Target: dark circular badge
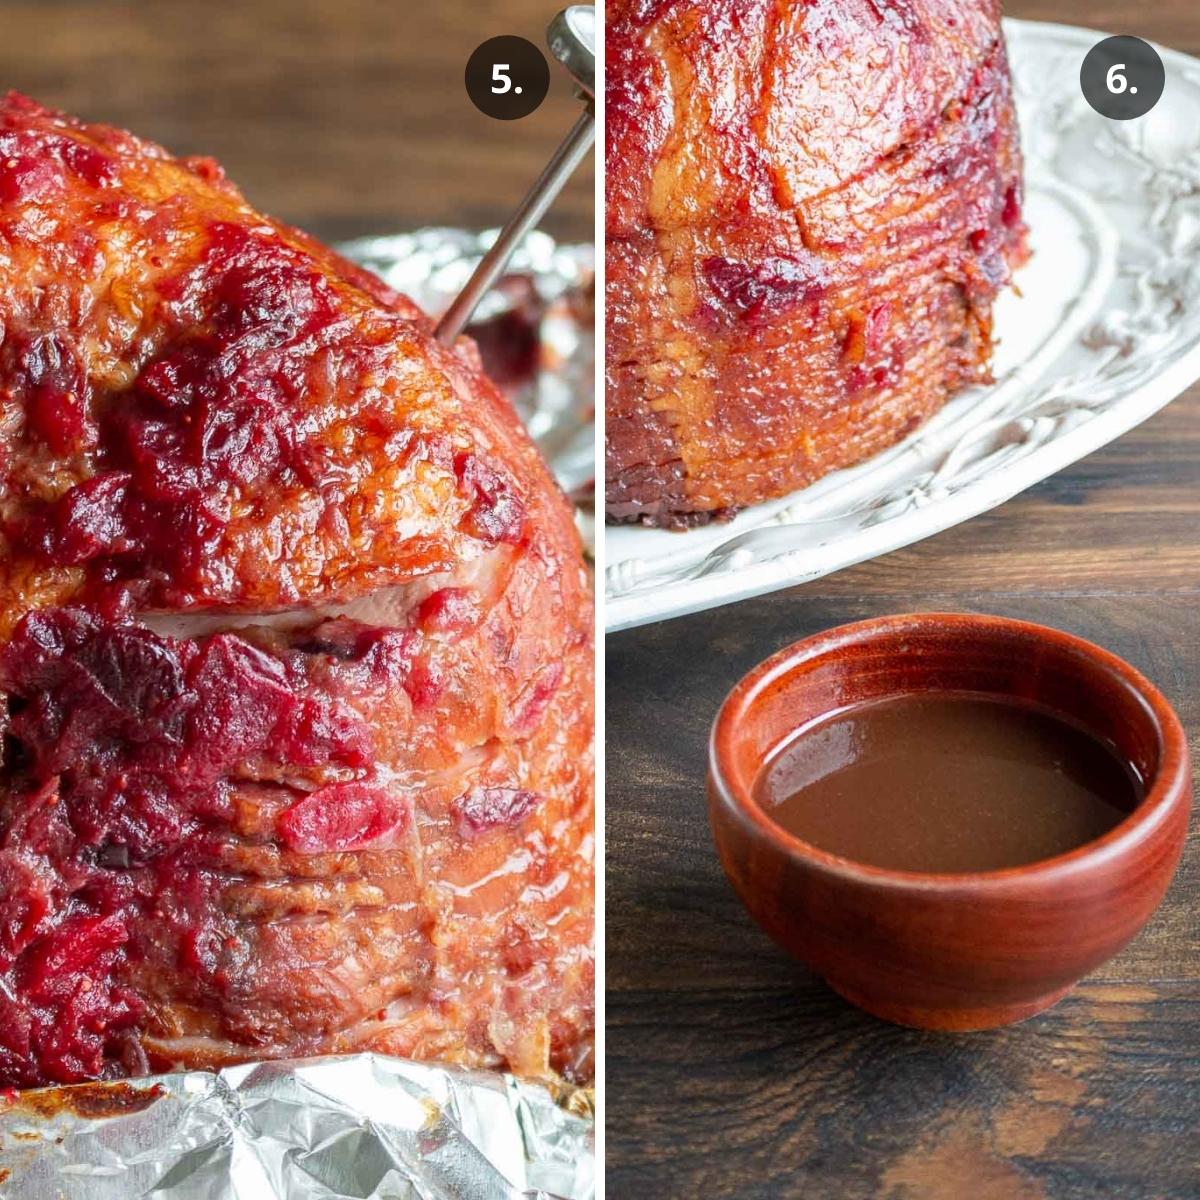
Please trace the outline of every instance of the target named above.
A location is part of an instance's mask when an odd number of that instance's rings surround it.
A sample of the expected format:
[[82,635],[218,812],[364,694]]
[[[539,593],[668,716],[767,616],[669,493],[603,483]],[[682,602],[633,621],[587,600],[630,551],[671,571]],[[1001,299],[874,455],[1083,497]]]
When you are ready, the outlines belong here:
[[465,74],[466,89],[471,100],[478,109],[490,117],[501,120],[515,120],[529,115],[540,106],[549,91],[550,71],[545,55],[531,42],[518,36],[499,36],[487,40],[474,51],[467,63]]
[[1134,36],[1113,36],[1100,41],[1085,55],[1080,72],[1080,86],[1086,100],[1095,111],[1112,120],[1129,120],[1143,116],[1152,109],[1161,97],[1165,83],[1165,68],[1160,56],[1148,42]]

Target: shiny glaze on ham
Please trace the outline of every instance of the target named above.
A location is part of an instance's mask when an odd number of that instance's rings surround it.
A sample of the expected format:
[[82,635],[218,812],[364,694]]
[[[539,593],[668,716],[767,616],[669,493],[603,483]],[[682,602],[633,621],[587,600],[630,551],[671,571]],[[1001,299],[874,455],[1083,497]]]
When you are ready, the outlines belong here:
[[414,305],[303,235],[256,213],[210,160],[180,160],[119,130],[83,125],[14,94],[0,106],[0,680],[7,707],[0,779],[0,1086],[28,1086],[260,1058],[365,1049],[584,1080],[592,1075],[592,602],[572,515],[507,403],[481,373],[472,344],[442,349]]
[[958,388],[988,378],[992,302],[1022,250],[1020,159],[997,2],[950,0],[608,0],[606,31],[607,169],[606,258],[606,509],[609,519],[685,528],[794,489],[883,449],[916,428]]

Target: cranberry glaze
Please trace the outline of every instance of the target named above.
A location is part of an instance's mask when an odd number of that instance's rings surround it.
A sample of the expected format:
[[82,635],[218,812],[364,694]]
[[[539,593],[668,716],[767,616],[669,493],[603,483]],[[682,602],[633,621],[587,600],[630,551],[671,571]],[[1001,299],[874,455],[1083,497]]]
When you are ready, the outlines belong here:
[[481,373],[473,345],[438,346],[425,314],[364,271],[252,208],[210,160],[179,160],[123,131],[81,123],[13,94],[0,102],[0,779],[0,1087],[61,1083],[239,1061],[366,1050],[585,1081],[592,1074],[592,603],[573,515],[507,402]]
[[[1144,925],[1161,900],[1180,858],[1190,809],[1191,779],[1186,739],[1177,717],[1155,687],[1120,659],[1073,636],[1043,627],[987,616],[932,614],[884,618],[842,627],[800,642],[760,664],[734,688],[716,718],[710,746],[709,807],[714,836],[725,872],[752,915],[777,942],[824,977],[845,998],[881,1018],[916,1027],[946,1030],[982,1029],[1024,1019],[1056,1003],[1079,979],[1117,953]],[[1128,815],[1106,834],[1066,853],[1017,867],[966,873],[925,873],[866,865],[818,849],[772,821],[753,792],[765,764],[798,728],[843,708],[905,695],[943,695],[949,692],[981,694],[1042,707],[1083,728],[1107,746],[1144,782],[1144,795]]]

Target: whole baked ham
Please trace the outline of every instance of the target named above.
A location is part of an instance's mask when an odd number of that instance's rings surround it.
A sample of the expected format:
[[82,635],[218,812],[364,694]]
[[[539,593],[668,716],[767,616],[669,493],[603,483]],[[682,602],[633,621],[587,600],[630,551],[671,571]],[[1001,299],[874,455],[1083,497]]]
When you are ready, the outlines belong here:
[[988,378],[992,301],[1023,251],[1020,158],[997,1],[988,0],[608,0],[606,36],[607,189],[606,240],[606,512],[612,520],[681,527],[729,515],[744,506],[790,491],[881,450],[915,429],[961,386]]
[[260,1058],[369,1050],[583,1080],[592,1074],[592,602],[572,514],[508,405],[481,373],[471,344],[440,348],[423,313],[379,282],[302,235],[255,212],[211,161],[180,160],[121,131],[79,123],[12,94],[0,108],[0,688],[8,700],[0,788],[0,1086],[28,1086]]

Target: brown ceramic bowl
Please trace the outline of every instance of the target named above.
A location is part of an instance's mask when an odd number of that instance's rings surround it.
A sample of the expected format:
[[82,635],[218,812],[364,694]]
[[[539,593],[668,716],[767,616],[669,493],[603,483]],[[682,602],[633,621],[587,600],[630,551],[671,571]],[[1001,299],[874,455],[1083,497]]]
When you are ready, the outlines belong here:
[[[735,686],[716,718],[710,744],[710,819],[722,864],[738,895],[765,930],[848,1000],[879,1017],[905,1025],[940,1030],[975,1030],[1018,1021],[1045,1009],[1132,939],[1160,903],[1181,856],[1190,807],[1191,779],[1186,739],[1177,717],[1157,689],[1127,664],[1095,645],[1054,629],[988,616],[924,613],[850,624],[799,642],[761,663]],[[775,825],[752,796],[764,759],[802,723],[849,704],[906,692],[966,689],[1038,702],[1081,722],[1134,764],[1147,785],[1145,798],[1126,819],[1104,836],[1065,854],[1016,868],[967,874],[926,874],[867,866],[822,851]]]

